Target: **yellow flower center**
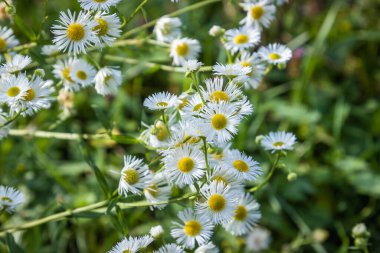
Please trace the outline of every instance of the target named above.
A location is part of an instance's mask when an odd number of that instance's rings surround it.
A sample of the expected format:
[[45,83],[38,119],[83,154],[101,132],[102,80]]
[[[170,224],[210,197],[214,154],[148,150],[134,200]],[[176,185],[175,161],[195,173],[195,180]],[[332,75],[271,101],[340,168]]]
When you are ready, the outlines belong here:
[[281,58],[281,56],[279,54],[275,53],[270,53],[269,56],[270,59],[273,60],[277,60]]
[[[125,250],[124,249],[122,253],[132,253],[132,251],[128,249]],[[100,2],[102,0],[95,0],[96,2]],[[103,0],[103,1],[104,1],[105,0]]]
[[180,171],[185,173],[190,172],[194,169],[194,160],[192,158],[188,157],[184,157],[180,159],[177,165],[177,166]]
[[219,152],[221,153],[216,153],[212,155],[214,160],[222,160],[222,159],[224,156],[223,152]]
[[99,25],[96,25],[93,29],[93,31],[97,31],[97,35],[100,36],[105,36],[107,34],[108,30],[108,25],[107,21],[101,18],[100,18],[96,19],[96,20],[98,24]]
[[242,205],[239,205],[235,211],[234,219],[240,221],[242,221],[246,219],[248,212],[246,207]]
[[84,38],[85,34],[85,30],[82,24],[77,23],[73,23],[69,25],[67,29],[67,36],[70,40],[75,41],[80,41]]
[[157,185],[150,185],[149,187],[144,189],[144,192],[149,194],[153,196],[153,197],[157,197],[158,193],[158,189]]
[[166,102],[159,102],[155,104],[157,105],[156,106],[164,107],[168,106],[168,103]]
[[132,168],[128,168],[124,173],[125,174],[124,179],[128,184],[133,185],[139,182],[139,174],[137,170]]
[[62,74],[64,78],[65,79],[70,82],[74,82],[73,81],[70,76],[70,69],[69,67],[65,67],[62,71]]
[[285,143],[281,141],[278,141],[272,144],[274,145],[272,146],[277,147],[282,147]]
[[220,194],[215,194],[211,195],[208,201],[208,205],[211,210],[215,212],[219,212],[223,210],[225,208],[226,202],[225,198]]
[[249,37],[245,34],[240,34],[236,36],[235,36],[233,40],[235,44],[244,44],[248,42],[249,41]]
[[187,44],[183,42],[179,44],[178,43],[176,50],[177,54],[180,56],[186,56],[188,54],[189,48]]
[[190,220],[185,223],[184,230],[185,234],[189,236],[194,237],[200,234],[202,227],[202,226],[198,221],[194,220]]
[[251,63],[247,61],[243,61],[239,63],[242,65],[240,66],[245,67],[251,67],[252,71],[247,74],[248,76],[252,76],[253,71],[253,67]]
[[87,79],[87,75],[86,72],[82,71],[79,71],[76,73],[78,78],[82,80],[86,80]]
[[249,165],[248,167],[247,163],[242,160],[235,160],[233,163],[233,167],[237,170],[241,172],[247,172],[249,169]]
[[225,128],[227,125],[227,119],[225,115],[218,113],[213,116],[212,117],[211,121],[213,128],[217,130],[221,130]]
[[162,122],[158,122],[155,127],[154,129],[154,133],[153,133],[157,138],[159,141],[163,141],[167,139],[169,136],[169,132],[166,126]]
[[4,41],[4,39],[0,37],[0,51],[2,51],[7,47],[7,43],[5,39]]
[[184,98],[180,101],[182,102],[178,105],[178,109],[180,109],[180,110],[184,108],[188,103],[189,102],[187,98]]
[[13,202],[12,199],[5,196],[1,198],[2,199],[0,200],[5,202],[6,201],[12,203]]
[[[95,2],[99,3],[103,3],[107,1],[108,0],[92,0]],[[127,252],[129,253],[129,251]],[[123,253],[124,253],[124,252],[123,251]]]
[[7,94],[9,97],[13,97],[17,96],[20,92],[20,88],[16,86],[9,88],[7,92]]
[[216,181],[218,183],[225,183],[223,184],[228,185],[228,181],[222,176],[215,176],[211,178],[211,181]]
[[166,35],[170,34],[171,30],[171,27],[170,23],[165,23],[162,28],[161,31],[164,35]]
[[227,101],[229,100],[229,97],[227,93],[223,91],[214,91],[210,96],[210,100],[214,102]]
[[264,10],[262,6],[258,5],[256,5],[252,7],[250,11],[252,18],[256,20],[260,19],[263,15],[264,14]]
[[203,105],[201,102],[200,104],[198,104],[193,107],[193,111],[197,111],[202,110],[200,109],[204,106]]
[[35,97],[35,91],[31,88],[27,90],[25,95],[24,98],[28,101],[32,101]]

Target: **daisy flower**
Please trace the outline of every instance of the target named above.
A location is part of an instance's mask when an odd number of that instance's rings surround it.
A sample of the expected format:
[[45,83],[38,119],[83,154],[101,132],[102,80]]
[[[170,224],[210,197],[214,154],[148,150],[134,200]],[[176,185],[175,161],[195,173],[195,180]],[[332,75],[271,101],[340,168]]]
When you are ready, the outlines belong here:
[[206,107],[203,108],[199,115],[201,119],[198,121],[208,141],[214,141],[218,143],[224,143],[232,139],[233,135],[237,134],[237,127],[241,120],[242,116],[237,113],[238,108],[233,104],[222,103],[216,104],[211,103]]
[[261,217],[261,214],[259,210],[260,205],[256,202],[252,196],[247,193],[241,197],[235,210],[233,219],[223,225],[224,228],[229,232],[234,235],[239,236],[246,234],[251,231],[257,224],[257,223]]
[[125,236],[122,241],[118,242],[108,253],[124,253],[126,252],[131,253],[135,253],[141,249],[145,248],[146,247],[152,242],[153,242],[153,238],[149,236],[137,237],[133,237],[131,236],[127,238]]
[[207,181],[210,185],[213,181],[214,182],[226,185],[224,186],[228,186],[232,189],[230,190],[238,191],[242,192],[244,190],[244,186],[243,181],[232,174],[225,168],[224,168],[220,166],[216,166],[211,173],[207,175]]
[[164,230],[162,226],[160,225],[159,225],[152,227],[150,230],[150,235],[154,238],[156,239],[161,237],[164,233]]
[[25,201],[24,195],[18,190],[12,187],[9,187],[0,185],[0,210],[3,211],[3,210],[10,214],[15,212],[15,209]]
[[266,61],[270,64],[276,65],[280,64],[284,64],[290,60],[292,56],[292,51],[287,47],[283,45],[276,43],[274,44],[270,44],[266,47],[261,47],[258,52],[258,53],[262,60]]
[[2,103],[6,103],[7,105],[11,107],[14,105],[16,105],[20,102],[24,100],[26,93],[30,86],[29,81],[25,74],[19,74],[18,76],[12,75],[7,75],[6,77],[0,78],[0,100]]
[[272,150],[272,153],[279,150],[292,150],[293,146],[296,142],[296,138],[294,134],[283,131],[281,132],[271,132],[262,139],[261,144],[266,150]]
[[199,94],[197,93],[192,96],[189,98],[187,103],[182,110],[182,113],[181,113],[184,119],[188,119],[199,114],[204,105],[202,100]]
[[121,175],[119,183],[118,191],[119,195],[127,196],[128,191],[134,194],[141,195],[141,191],[147,186],[148,182],[152,179],[152,175],[147,165],[142,160],[132,156],[124,156],[124,166],[121,171]]
[[262,63],[262,61],[257,53],[253,53],[251,54],[247,52],[243,52],[239,58],[237,59],[237,63],[241,65],[243,67],[250,67],[252,71],[247,74],[248,78],[247,77],[244,84],[246,88],[251,88],[256,89],[259,85],[262,80],[265,70],[266,66]]
[[94,30],[97,24],[96,20],[93,20],[89,12],[85,12],[81,11],[77,16],[75,12],[71,13],[69,9],[67,14],[63,12],[60,13],[60,17],[59,24],[52,26],[52,32],[54,35],[53,43],[57,45],[59,49],[70,54],[76,55],[80,53],[86,53],[86,48],[97,43],[98,42],[98,38]]
[[56,55],[60,53],[60,50],[58,46],[56,45],[46,45],[41,48],[41,54],[45,55],[50,56]]
[[261,29],[261,27],[265,27],[265,28],[269,27],[269,26],[271,22],[274,18],[275,10],[276,10],[275,6],[271,4],[271,1],[267,0],[262,0],[254,1],[246,0],[245,2],[241,4],[241,5],[246,12],[247,10],[247,15],[240,23],[245,25],[249,27],[253,27],[259,29]]
[[95,75],[96,75],[96,71],[94,67],[86,61],[82,59],[77,59],[73,61],[73,62],[70,66],[70,71],[69,75],[72,80],[76,83],[78,83],[82,85],[82,87],[84,87],[88,86],[93,83]]
[[19,45],[19,42],[15,37],[12,29],[5,27],[1,27],[0,25],[0,52],[4,52],[6,49],[15,47],[15,46]]
[[143,105],[151,110],[163,110],[172,107],[176,106],[178,101],[178,97],[175,95],[171,94],[167,92],[160,92],[152,95],[145,99]]
[[149,206],[152,211],[155,208],[162,209],[168,204],[155,204],[158,203],[168,201],[171,195],[171,189],[165,176],[163,173],[156,173],[153,177],[146,185],[144,188],[144,194],[148,202],[154,205]]
[[192,59],[188,60],[184,62],[182,67],[183,67],[186,72],[194,72],[199,70],[204,64],[195,59]]
[[248,75],[252,70],[253,69],[249,66],[243,66],[239,64],[227,64],[225,65],[217,63],[217,64],[213,66],[213,71],[214,75],[225,76],[229,78],[229,79],[233,79],[235,82],[239,82],[243,83],[248,79]]
[[248,50],[256,45],[260,42],[260,33],[255,29],[244,27],[240,27],[242,28],[227,30],[225,34],[227,41],[225,44],[226,49],[230,51],[230,52],[234,54],[240,52],[244,52],[242,51]]
[[201,91],[201,92],[205,98],[205,99],[214,103],[227,102],[225,103],[233,102],[237,100],[242,96],[242,92],[236,85],[232,83],[228,84],[224,87],[224,81],[223,77],[218,77],[211,79],[207,79],[205,80],[206,88],[205,90],[202,86]]
[[95,81],[95,88],[98,94],[100,94],[104,96],[107,95],[116,94],[118,89],[117,89],[122,83],[122,78],[121,71],[117,69],[115,68],[117,67],[104,67],[98,71],[94,79]]
[[11,74],[17,72],[18,72],[26,68],[32,61],[32,60],[29,56],[25,56],[17,54],[12,57],[11,61],[2,65],[0,72],[11,73]]
[[171,44],[170,49],[170,55],[173,59],[173,65],[182,65],[184,64],[186,60],[192,59],[196,59],[201,50],[201,47],[199,41],[194,39],[184,38],[180,38],[182,39],[174,39]]
[[210,242],[206,244],[199,247],[195,249],[194,253],[219,253],[219,249],[212,243]]
[[255,181],[260,175],[262,171],[261,168],[256,161],[251,158],[238,150],[233,150],[228,152],[228,154],[223,160],[220,167],[227,168],[228,172],[239,179],[244,180],[251,181]]
[[161,17],[157,22],[154,31],[156,35],[157,40],[163,42],[170,42],[175,39],[181,37],[181,29],[182,23],[180,19],[176,17],[172,18],[168,17]]
[[94,30],[99,39],[99,45],[101,45],[101,43],[106,43],[104,44],[111,45],[119,36],[120,38],[121,31],[120,26],[121,28],[121,23],[119,17],[115,14],[108,14],[105,12],[100,12],[96,14],[94,18],[97,23],[97,24],[94,29]]
[[71,91],[69,92],[78,91],[81,87],[78,83],[74,81],[71,75],[70,75],[72,71],[71,69],[73,64],[76,60],[73,58],[69,58],[67,59],[57,61],[57,63],[53,65],[53,73],[56,78],[62,80],[65,91]]
[[172,150],[168,150],[165,154],[166,155],[163,159],[165,169],[165,173],[169,181],[181,187],[188,185],[193,185],[194,181],[200,179],[204,175],[206,166],[203,153],[198,149],[186,143],[186,144]]
[[247,236],[245,240],[246,242],[246,247],[249,251],[260,252],[268,248],[270,243],[271,238],[270,237],[270,232],[266,229],[258,227],[252,230]]
[[237,207],[237,199],[238,195],[236,191],[231,190],[230,186],[226,186],[225,184],[214,181],[209,185],[202,186],[200,193],[205,200],[204,202],[196,202],[196,210],[197,214],[203,218],[207,218],[211,220],[215,224],[219,224],[227,222],[232,219],[234,215],[234,211]]
[[195,213],[190,207],[178,213],[178,216],[181,222],[173,222],[174,225],[171,231],[172,237],[176,239],[176,241],[179,245],[183,245],[187,249],[194,249],[196,241],[200,245],[206,244],[210,239],[212,235],[214,227],[209,219],[205,217],[201,217]]
[[185,251],[179,246],[173,243],[171,244],[166,244],[160,248],[156,251],[153,251],[153,253],[185,253]]
[[80,4],[81,8],[82,8],[86,10],[103,10],[108,11],[111,6],[115,6],[122,0],[78,0],[78,1]]
[[149,146],[154,148],[158,148],[167,147],[170,142],[171,132],[175,130],[175,127],[171,125],[173,125],[173,120],[170,119],[166,124],[160,120],[157,120],[154,125],[148,126],[147,125],[148,128],[141,133],[140,138]]

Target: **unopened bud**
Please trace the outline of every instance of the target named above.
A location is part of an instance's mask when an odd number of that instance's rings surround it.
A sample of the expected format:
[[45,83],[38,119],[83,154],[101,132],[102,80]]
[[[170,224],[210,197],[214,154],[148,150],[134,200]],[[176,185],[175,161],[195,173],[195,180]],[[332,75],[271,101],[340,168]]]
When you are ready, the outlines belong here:
[[296,173],[292,172],[290,172],[287,176],[287,180],[289,181],[293,181],[297,179],[298,175]]
[[263,135],[258,135],[260,136],[256,136],[255,140],[256,144],[260,144],[264,137]]
[[159,226],[155,226],[150,229],[150,233],[152,236],[152,237],[156,239],[161,237],[163,235],[164,231],[164,230],[161,225],[157,225]]
[[213,25],[209,31],[209,35],[214,37],[218,37],[223,35],[225,31],[226,30],[222,28],[222,27],[214,25],[214,27]]
[[44,69],[36,69],[34,72],[34,74],[42,78],[45,76],[45,72]]

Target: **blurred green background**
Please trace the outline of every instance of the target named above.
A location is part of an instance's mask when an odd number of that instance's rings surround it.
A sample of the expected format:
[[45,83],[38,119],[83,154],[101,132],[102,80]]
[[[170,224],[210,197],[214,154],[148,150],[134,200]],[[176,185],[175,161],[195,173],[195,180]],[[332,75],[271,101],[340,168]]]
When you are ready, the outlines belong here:
[[[255,106],[255,113],[241,124],[234,146],[253,156],[267,170],[272,158],[255,143],[255,137],[270,131],[285,130],[294,132],[298,139],[296,149],[283,160],[283,169],[278,171],[272,181],[255,195],[261,207],[263,217],[260,224],[271,231],[272,239],[269,252],[361,252],[349,249],[353,244],[351,229],[357,223],[364,222],[371,233],[369,252],[380,252],[380,218],[379,214],[380,178],[380,61],[379,0],[339,1],[292,0],[277,10],[276,19],[263,34],[262,45],[274,42],[288,43],[295,53],[286,70],[274,70],[265,79],[258,89],[246,92]],[[14,217],[3,217],[1,227],[39,218],[68,209],[90,204],[105,199],[92,170],[84,160],[79,142],[73,141],[10,136],[0,142],[0,184],[17,187],[27,195],[28,202]],[[155,119],[142,108],[142,99],[155,92],[166,90],[179,94],[191,81],[179,73],[171,73],[144,66],[143,62],[171,63],[167,49],[148,44],[118,48],[107,48],[92,55],[101,66],[121,64],[104,59],[104,55],[114,55],[137,59],[141,64],[122,64],[124,80],[117,97],[104,98],[91,89],[83,90],[75,94],[73,115],[60,122],[58,104],[32,117],[20,119],[12,125],[13,129],[36,129],[60,132],[95,133],[105,128],[112,128],[121,133],[136,136],[142,128],[140,122],[152,123]],[[13,234],[15,240],[25,252],[105,252],[123,237],[113,215],[92,217],[92,218],[75,218],[47,224]],[[218,40],[209,36],[208,31],[212,25],[219,25],[227,29],[237,27],[244,14],[236,1],[222,1],[179,16],[184,23],[183,35],[201,40],[202,49],[201,61],[208,65],[226,61],[226,56]],[[118,179],[109,171],[122,169],[124,153],[151,159],[157,155],[140,145],[94,141],[89,143],[91,155],[113,189],[118,187]],[[21,43],[28,43],[38,35],[44,14],[44,1],[30,0],[15,0],[16,14],[12,22],[4,18],[0,25],[12,26]],[[161,224],[168,230],[182,204],[176,203],[161,211],[150,212],[149,208],[134,208],[122,211],[125,233],[133,235],[148,233],[151,226]],[[178,5],[166,0],[151,0],[122,31],[126,31],[195,2],[188,0],[181,0]],[[39,45],[51,44],[50,27],[58,17],[59,12],[67,9],[80,10],[76,0],[65,1],[51,0],[48,4],[48,17],[38,40]],[[232,237],[219,228],[212,239],[225,252],[244,252],[244,238]],[[50,79],[53,62],[40,55],[40,46],[26,51],[46,72]],[[116,11],[127,18],[141,1],[131,0],[120,3]],[[0,252],[8,252],[7,238],[0,238]],[[142,38],[151,33],[152,29],[136,35]],[[297,173],[296,179],[288,180],[289,173]],[[91,106],[98,105],[98,114]]]

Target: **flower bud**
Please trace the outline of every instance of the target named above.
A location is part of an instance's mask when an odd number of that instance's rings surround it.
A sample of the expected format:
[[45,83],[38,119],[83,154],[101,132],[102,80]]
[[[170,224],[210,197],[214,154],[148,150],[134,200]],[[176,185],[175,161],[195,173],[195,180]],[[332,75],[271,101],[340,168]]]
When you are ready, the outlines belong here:
[[287,176],[287,180],[289,181],[293,181],[297,179],[298,175],[296,173],[292,172],[290,172]]
[[256,144],[258,144],[259,145],[263,139],[265,137],[262,135],[258,135],[260,136],[256,136],[255,140]]
[[225,31],[226,30],[222,28],[222,27],[214,25],[214,27],[213,25],[209,31],[209,35],[214,37],[218,37],[223,35]]

